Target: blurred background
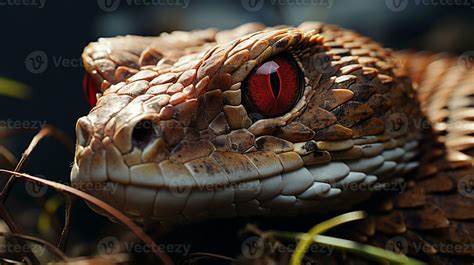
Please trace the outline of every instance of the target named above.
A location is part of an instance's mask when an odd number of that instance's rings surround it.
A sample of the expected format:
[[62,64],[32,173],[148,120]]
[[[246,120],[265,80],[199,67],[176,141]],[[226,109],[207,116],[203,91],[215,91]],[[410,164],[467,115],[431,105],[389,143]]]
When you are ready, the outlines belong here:
[[[42,123],[47,123],[62,130],[73,140],[76,119],[88,113],[89,107],[83,95],[82,83],[83,71],[80,58],[83,48],[90,42],[100,37],[130,34],[147,35],[157,35],[164,31],[183,30],[212,27],[222,29],[228,29],[247,22],[259,22],[269,25],[287,24],[297,25],[306,20],[316,20],[339,25],[362,33],[391,48],[439,51],[445,51],[460,55],[466,52],[472,54],[474,50],[474,2],[434,0],[424,1],[392,0],[375,1],[371,0],[208,0],[101,0],[83,1],[61,0],[0,0],[0,22],[1,26],[0,55],[0,132],[18,127],[27,131],[11,136],[0,135],[0,145],[5,146],[18,158]],[[66,151],[62,145],[52,140],[47,140],[34,152],[24,171],[64,183],[69,183],[69,172],[73,154]],[[16,219],[35,234],[47,233],[48,223],[43,224],[45,231],[39,231],[38,218],[41,213],[41,206],[29,211],[18,210],[38,206],[32,203],[31,192],[24,183],[18,183],[7,205]],[[89,233],[80,234],[81,228],[99,227],[108,221],[93,214],[82,204],[73,216],[73,224],[79,225],[78,237],[95,237]],[[47,192],[48,196],[54,196],[53,192]]]

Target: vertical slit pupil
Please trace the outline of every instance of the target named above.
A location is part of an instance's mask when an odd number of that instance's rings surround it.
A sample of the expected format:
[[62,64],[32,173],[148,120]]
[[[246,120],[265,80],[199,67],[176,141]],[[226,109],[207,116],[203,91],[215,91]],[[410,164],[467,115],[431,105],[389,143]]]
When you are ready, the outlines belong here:
[[279,97],[278,96],[280,91],[280,79],[278,74],[279,73],[275,71],[270,74],[270,83],[273,94],[275,99]]

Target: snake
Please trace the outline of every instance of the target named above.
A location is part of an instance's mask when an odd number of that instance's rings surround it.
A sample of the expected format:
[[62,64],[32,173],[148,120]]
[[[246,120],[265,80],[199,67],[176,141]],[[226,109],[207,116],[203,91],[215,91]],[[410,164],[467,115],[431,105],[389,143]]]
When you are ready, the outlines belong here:
[[[347,211],[375,198],[377,206],[372,206],[373,213],[350,234],[362,240],[383,244],[392,235],[402,234],[409,240],[423,243],[427,250],[416,256],[428,256],[431,263],[468,262],[474,252],[474,194],[470,192],[474,181],[474,69],[453,56],[426,52],[394,51],[356,32],[320,22],[309,21],[295,27],[286,25],[270,27],[255,23],[246,24],[230,30],[211,29],[165,33],[151,37],[127,35],[100,39],[87,45],[82,55],[86,73],[84,84],[92,108],[87,115],[78,119],[76,126],[77,141],[71,176],[72,185],[86,191],[120,209],[131,218],[142,223],[179,224],[194,223],[210,219],[259,216],[279,217]],[[454,253],[437,245],[440,240],[468,247]]]

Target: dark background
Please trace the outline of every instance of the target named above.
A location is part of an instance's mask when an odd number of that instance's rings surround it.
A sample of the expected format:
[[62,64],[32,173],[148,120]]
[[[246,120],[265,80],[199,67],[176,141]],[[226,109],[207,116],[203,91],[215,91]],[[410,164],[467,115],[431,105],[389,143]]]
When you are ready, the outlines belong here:
[[[124,34],[156,35],[163,31],[182,30],[211,27],[220,28],[231,28],[243,23],[256,21],[269,25],[285,24],[296,25],[306,20],[317,20],[337,24],[357,31],[372,38],[388,47],[399,49],[409,48],[419,50],[446,51],[458,54],[474,51],[474,2],[463,2],[449,6],[442,0],[423,1],[393,0],[382,1],[364,0],[351,1],[347,0],[287,0],[283,1],[261,0],[190,0],[188,7],[183,6],[184,0],[139,1],[131,2],[124,0],[98,0],[83,1],[61,0],[45,0],[43,9],[31,4],[26,0],[21,0],[17,6],[14,1],[0,0],[0,77],[12,79],[27,85],[31,91],[31,97],[22,99],[0,95],[0,120],[43,121],[65,131],[73,140],[75,123],[78,117],[87,114],[89,107],[83,96],[82,77],[84,72],[79,64],[82,50],[88,43],[100,37]],[[40,174],[47,178],[67,183],[73,155],[65,150],[61,144],[48,139],[34,153],[24,171],[34,174]],[[15,186],[19,195],[14,194],[8,202],[19,220],[34,228],[37,212],[21,211],[21,207],[28,205],[24,184],[20,183]],[[98,227],[106,221],[102,218],[90,213],[84,206],[74,218],[78,230],[93,227]],[[0,140],[0,145],[5,145],[18,156],[31,140],[32,132]],[[29,71],[27,56],[36,51],[43,51],[49,61],[47,67],[41,74]],[[39,4],[39,0],[31,0],[35,3]]]

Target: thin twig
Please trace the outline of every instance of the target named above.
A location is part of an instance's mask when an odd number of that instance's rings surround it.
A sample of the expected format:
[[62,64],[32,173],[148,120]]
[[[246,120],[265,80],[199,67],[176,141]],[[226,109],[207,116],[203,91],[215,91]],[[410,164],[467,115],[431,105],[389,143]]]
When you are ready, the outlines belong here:
[[65,251],[67,246],[67,239],[69,234],[71,217],[72,201],[72,197],[68,194],[64,194],[65,200],[66,198],[66,203],[64,211],[65,211],[65,219],[63,228],[61,232],[57,247],[63,251]]
[[[9,214],[5,207],[5,205],[0,203],[0,217],[7,225],[9,229],[12,233],[20,234],[18,229],[15,223]],[[34,253],[30,252],[26,253],[26,262],[28,262],[28,264],[40,264],[39,260],[38,260],[34,254]],[[22,244],[23,245],[27,243],[22,241],[24,240],[19,239],[15,239],[18,244]]]
[[45,185],[62,193],[68,193],[78,197],[101,209],[116,219],[123,224],[128,227],[128,229],[147,245],[151,247],[153,253],[159,257],[164,264],[169,265],[174,264],[168,255],[164,252],[158,246],[145,232],[123,213],[105,202],[89,194],[69,186],[63,184],[22,173],[15,172],[10,170],[0,169],[0,173],[4,173],[13,175],[18,178],[23,179]]
[[55,247],[55,246],[48,242],[39,238],[34,237],[20,234],[0,232],[0,236],[7,237],[15,238],[36,243],[42,245],[57,257],[64,261],[68,261],[68,257],[59,249]]
[[[73,152],[73,146],[71,142],[67,136],[61,131],[53,127],[48,126],[43,128],[35,135],[27,148],[23,153],[21,158],[15,168],[15,171],[20,171],[21,169],[27,161],[29,157],[32,152],[41,141],[46,137],[50,136],[56,139],[65,145],[69,151]],[[0,206],[1,213],[4,219],[9,227],[10,231],[16,233],[21,234],[19,230],[15,225],[9,215],[4,206],[11,190],[16,180],[16,178],[13,174],[7,181],[0,193]],[[40,264],[36,257],[33,253],[27,253],[29,259],[35,264]],[[16,133],[24,131],[16,131]]]
[[[16,172],[20,171],[23,166],[27,161],[31,153],[42,140],[47,137],[52,137],[56,139],[62,143],[67,147],[69,151],[73,152],[73,148],[68,137],[61,131],[53,127],[48,126],[43,128],[35,135],[27,148],[23,153],[22,156],[15,169]],[[14,184],[17,179],[12,175],[8,180],[0,194],[0,203],[5,203]]]
[[192,259],[209,258],[218,259],[233,262],[233,263],[236,262],[236,259],[229,257],[217,254],[201,252],[195,252],[185,257],[179,264],[182,264],[188,260]]

